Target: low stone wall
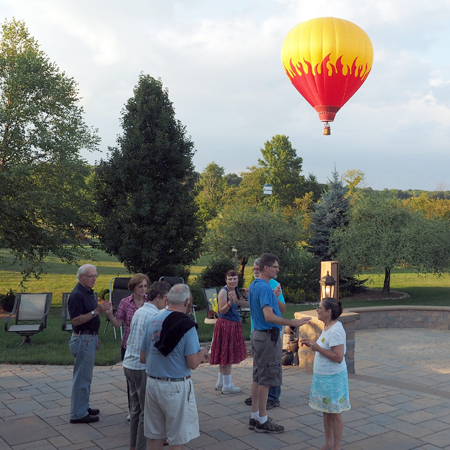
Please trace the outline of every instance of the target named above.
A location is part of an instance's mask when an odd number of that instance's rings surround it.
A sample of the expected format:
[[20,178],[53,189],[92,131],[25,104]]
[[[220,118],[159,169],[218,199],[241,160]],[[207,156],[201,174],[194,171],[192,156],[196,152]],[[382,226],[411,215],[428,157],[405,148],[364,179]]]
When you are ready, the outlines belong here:
[[[355,333],[360,314],[354,312],[346,311],[339,318],[346,332],[347,343],[346,341],[347,352],[345,356],[348,373],[355,373]],[[299,339],[307,339],[316,341],[322,332],[324,327],[324,323],[318,320],[316,310],[311,310],[307,311],[293,313],[296,319],[307,317],[312,318],[309,324],[301,326],[298,334]],[[299,356],[299,366],[312,372],[314,357],[315,353],[305,346],[300,346],[298,354]]]
[[[450,307],[424,306],[406,306],[378,306],[346,309],[339,319],[343,324],[347,337],[347,352],[345,356],[349,373],[355,373],[355,342],[357,335],[356,331],[360,330],[384,328],[427,328],[441,330],[450,330]],[[317,319],[317,314],[315,310],[296,312],[294,315],[297,320],[306,317],[312,317],[311,323],[300,327],[298,339],[306,338],[312,340],[317,340],[323,330],[324,324]],[[299,347],[299,366],[312,371],[314,354],[308,347]]]
[[389,306],[353,308],[346,309],[345,311],[359,314],[360,319],[356,326],[356,330],[384,328],[428,328],[442,330],[450,330],[450,307],[422,306],[406,306]]

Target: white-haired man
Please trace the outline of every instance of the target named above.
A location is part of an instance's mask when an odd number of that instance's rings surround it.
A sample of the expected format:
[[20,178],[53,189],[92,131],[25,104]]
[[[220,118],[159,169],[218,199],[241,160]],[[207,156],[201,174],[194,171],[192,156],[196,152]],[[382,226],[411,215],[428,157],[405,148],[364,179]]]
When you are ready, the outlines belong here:
[[144,420],[144,432],[146,437],[150,439],[149,450],[162,450],[166,436],[171,449],[181,450],[184,444],[199,436],[199,426],[198,415],[191,375],[191,370],[196,369],[201,362],[208,360],[208,350],[200,346],[196,329],[197,324],[186,315],[190,302],[190,291],[188,285],[178,284],[171,288],[168,294],[168,307],[150,319],[141,344],[140,361],[146,364],[147,379]]
[[104,302],[99,305],[95,299],[93,290],[98,276],[96,266],[89,264],[80,266],[77,272],[77,278],[78,282],[69,297],[68,308],[73,327],[73,333],[69,343],[70,352],[75,358],[73,373],[73,380],[70,415],[70,423],[89,423],[99,421],[98,415],[100,411],[89,406],[89,401],[95,358],[95,352],[99,345],[98,332],[100,325],[100,319],[99,314],[110,309],[112,303]]

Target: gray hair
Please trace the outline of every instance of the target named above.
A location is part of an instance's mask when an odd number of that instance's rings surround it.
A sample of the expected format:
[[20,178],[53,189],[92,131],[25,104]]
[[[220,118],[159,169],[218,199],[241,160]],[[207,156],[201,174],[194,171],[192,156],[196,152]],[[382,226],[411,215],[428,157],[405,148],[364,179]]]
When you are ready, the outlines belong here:
[[261,257],[259,257],[255,259],[253,263],[254,266],[255,264],[259,266],[260,258]]
[[77,280],[80,281],[80,276],[82,276],[86,274],[88,268],[94,268],[96,271],[96,266],[95,266],[91,264],[85,264],[81,266],[80,266],[77,271]]
[[191,293],[188,285],[184,284],[175,284],[170,290],[167,295],[168,297],[168,301],[169,305],[183,305],[186,300],[190,300]]

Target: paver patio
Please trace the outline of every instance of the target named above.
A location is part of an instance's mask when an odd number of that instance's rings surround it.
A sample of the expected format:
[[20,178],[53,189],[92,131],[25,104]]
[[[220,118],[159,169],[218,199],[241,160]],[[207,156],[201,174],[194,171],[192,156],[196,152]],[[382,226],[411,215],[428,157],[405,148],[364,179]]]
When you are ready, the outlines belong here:
[[[349,377],[352,410],[343,414],[344,424],[343,450],[420,450],[450,449],[450,333],[446,331],[415,329],[380,329],[357,332],[356,349],[356,373]],[[72,366],[36,366],[0,365],[0,450],[71,450],[82,449],[127,450],[129,426],[125,419],[127,406],[123,371],[120,364],[113,367],[95,367],[90,404],[101,409],[100,421],[93,424],[70,424],[68,414],[70,402]],[[285,367],[280,408],[269,411],[269,415],[285,427],[286,432],[278,435],[257,434],[247,428],[250,409],[243,401],[250,394],[251,374],[251,359],[233,368],[233,382],[244,389],[239,395],[224,395],[214,390],[218,367],[203,365],[193,372],[200,422],[201,436],[188,444],[186,448],[212,450],[278,450],[320,449],[324,442],[321,416],[307,406],[312,375],[296,367]]]

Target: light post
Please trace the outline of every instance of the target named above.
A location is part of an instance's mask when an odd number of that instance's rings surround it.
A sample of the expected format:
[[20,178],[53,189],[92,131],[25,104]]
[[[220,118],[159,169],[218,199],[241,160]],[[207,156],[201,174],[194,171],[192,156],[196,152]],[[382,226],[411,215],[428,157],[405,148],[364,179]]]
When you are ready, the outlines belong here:
[[337,261],[321,261],[321,278],[319,282],[320,284],[320,300],[327,298],[332,298],[339,299],[339,270]]
[[263,187],[263,193],[266,197],[266,205],[265,210],[264,225],[263,242],[263,246],[262,253],[265,253],[265,247],[266,229],[267,211],[268,201],[268,197],[273,194],[272,193],[272,189],[273,189],[272,185],[271,185],[267,183]]

